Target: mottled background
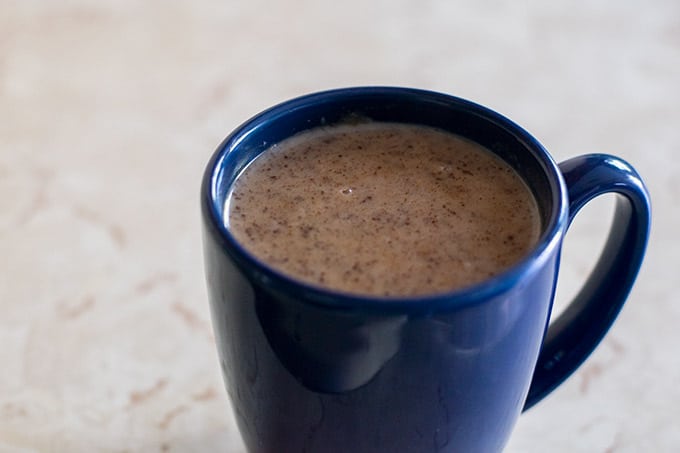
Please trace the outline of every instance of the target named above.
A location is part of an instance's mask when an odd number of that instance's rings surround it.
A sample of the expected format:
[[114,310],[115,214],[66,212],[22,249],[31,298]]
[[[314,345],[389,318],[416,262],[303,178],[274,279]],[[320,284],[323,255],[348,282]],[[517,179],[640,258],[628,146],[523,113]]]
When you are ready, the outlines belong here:
[[[314,90],[350,85],[383,84],[415,86],[447,92],[478,101],[509,116],[534,133],[559,160],[585,152],[613,152],[632,162],[647,181],[654,201],[654,227],[647,260],[625,310],[601,347],[566,384],[520,419],[507,452],[673,452],[680,446],[680,342],[678,288],[680,213],[675,209],[680,193],[680,3],[675,0],[578,2],[405,0],[263,1],[2,0],[0,4],[0,452],[243,452],[219,374],[202,273],[198,192],[202,168],[221,139],[242,121],[271,104]],[[590,269],[611,215],[611,199],[603,198],[582,212],[567,239],[559,298],[561,306]]]

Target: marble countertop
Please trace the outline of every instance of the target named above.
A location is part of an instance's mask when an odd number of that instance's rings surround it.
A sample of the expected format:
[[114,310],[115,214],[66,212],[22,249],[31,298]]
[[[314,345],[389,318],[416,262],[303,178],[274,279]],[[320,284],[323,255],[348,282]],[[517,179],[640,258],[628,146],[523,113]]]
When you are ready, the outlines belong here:
[[[452,2],[444,0],[235,2],[73,0],[68,2],[10,0],[0,3],[0,452],[243,452],[222,383],[211,328],[202,267],[198,189],[203,168],[215,147],[231,129],[265,107],[300,94],[331,87],[373,84],[406,85],[448,92],[485,104],[514,119],[541,140],[558,161],[583,152],[616,153],[634,164],[649,184],[654,205],[653,232],[644,269],[619,319],[596,353],[559,389],[520,419],[507,452],[673,452],[680,448],[680,343],[678,287],[680,214],[676,207],[680,194],[680,3],[674,0],[623,2]],[[585,208],[567,237],[558,302],[560,307],[588,273],[608,224],[612,200],[604,198]]]

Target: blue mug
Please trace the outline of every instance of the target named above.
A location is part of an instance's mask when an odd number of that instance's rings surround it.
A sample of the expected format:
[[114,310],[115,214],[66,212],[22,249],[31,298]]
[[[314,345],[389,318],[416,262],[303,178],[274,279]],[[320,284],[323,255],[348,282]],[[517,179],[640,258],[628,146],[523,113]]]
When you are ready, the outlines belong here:
[[[474,452],[501,452],[520,414],[556,388],[587,358],[609,329],[625,301],[642,263],[650,228],[650,201],[646,188],[635,170],[620,158],[599,154],[580,156],[557,165],[537,140],[510,120],[480,105],[444,94],[407,88],[367,87],[327,91],[297,98],[268,109],[237,128],[217,149],[205,171],[201,192],[206,277],[217,347],[226,387],[240,432],[249,451],[266,453],[311,452]],[[247,253],[225,226],[224,202],[231,186],[245,166],[270,146],[304,130],[345,120],[350,114],[379,121],[419,124],[440,128],[468,138],[488,148],[513,166],[531,189],[539,205],[543,227],[540,240],[528,256],[508,270],[481,283],[449,293],[414,297],[363,297],[315,287],[285,276]],[[613,224],[599,261],[576,297],[559,317],[549,324],[558,273],[561,245],[568,227],[579,209],[594,197],[607,193],[617,193]]]

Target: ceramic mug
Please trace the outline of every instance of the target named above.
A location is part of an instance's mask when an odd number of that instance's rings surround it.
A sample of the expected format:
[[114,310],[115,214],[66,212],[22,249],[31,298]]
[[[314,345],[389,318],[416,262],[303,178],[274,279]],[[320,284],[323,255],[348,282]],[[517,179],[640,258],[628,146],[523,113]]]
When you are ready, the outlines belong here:
[[[641,265],[649,233],[651,201],[636,170],[619,158],[600,154],[580,156],[557,165],[537,140],[514,122],[480,105],[444,94],[407,88],[363,87],[327,91],[297,98],[268,109],[237,128],[217,149],[205,171],[201,193],[206,277],[218,352],[229,398],[244,442],[249,452],[476,452],[502,451],[520,414],[553,390],[585,360],[609,329],[625,301]],[[441,128],[480,143],[511,164],[535,194],[544,226],[538,243],[525,258],[501,274],[468,288],[430,296],[381,298],[350,295],[305,284],[277,272],[242,248],[225,226],[224,200],[241,169],[270,146],[306,129],[331,124],[353,114],[378,121],[401,122]],[[613,224],[599,261],[576,297],[559,317],[549,324],[563,238],[577,211],[593,197],[607,193],[618,194]]]

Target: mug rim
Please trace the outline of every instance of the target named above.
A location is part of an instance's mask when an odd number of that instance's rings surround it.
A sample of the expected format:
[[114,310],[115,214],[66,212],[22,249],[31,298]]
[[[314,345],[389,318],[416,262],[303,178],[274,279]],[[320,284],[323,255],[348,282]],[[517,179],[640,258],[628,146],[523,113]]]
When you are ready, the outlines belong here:
[[[281,102],[256,114],[232,131],[220,144],[212,155],[204,171],[201,187],[201,204],[204,224],[220,245],[242,270],[246,272],[273,291],[295,294],[297,298],[313,304],[336,308],[388,311],[420,310],[433,311],[445,307],[461,307],[496,296],[519,284],[525,277],[538,271],[560,243],[568,222],[568,208],[566,186],[558,166],[545,148],[530,133],[513,121],[491,109],[474,102],[449,94],[416,88],[387,86],[359,86],[333,89],[310,93]],[[255,256],[236,240],[226,226],[218,201],[217,190],[225,157],[239,146],[240,142],[262,125],[309,105],[361,96],[366,97],[392,96],[434,101],[461,108],[472,114],[480,116],[513,135],[540,163],[550,187],[553,207],[536,245],[521,260],[499,273],[480,282],[448,291],[409,296],[386,296],[361,294],[327,288],[300,280],[277,270]]]

